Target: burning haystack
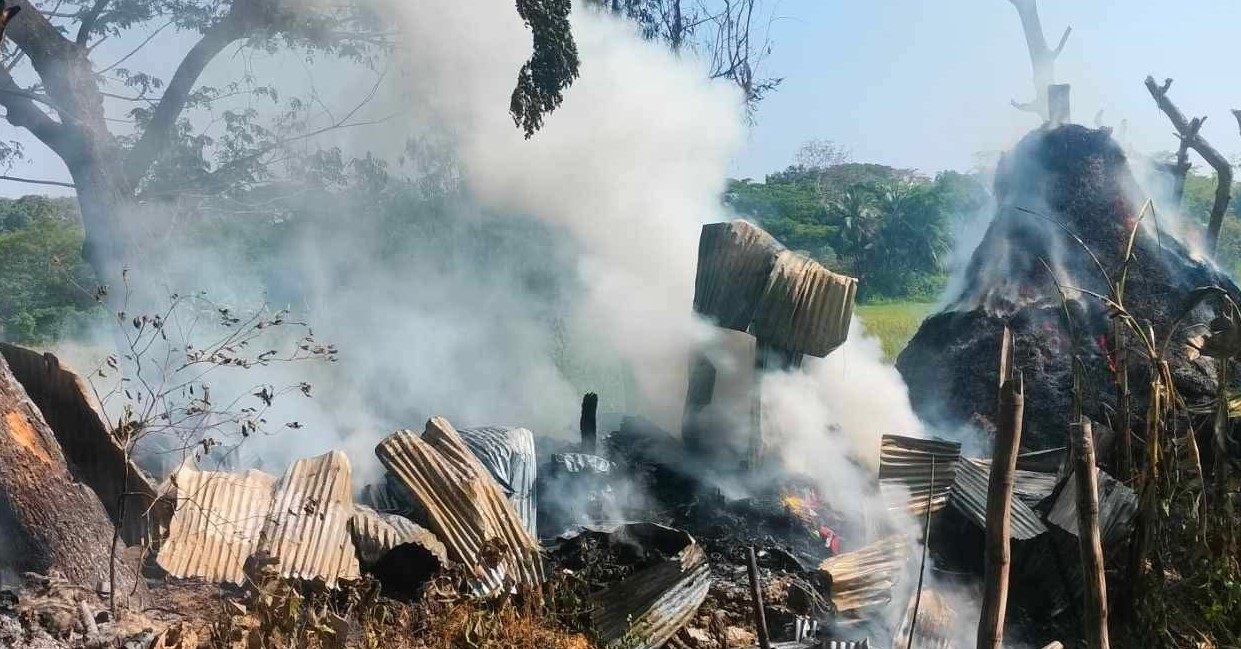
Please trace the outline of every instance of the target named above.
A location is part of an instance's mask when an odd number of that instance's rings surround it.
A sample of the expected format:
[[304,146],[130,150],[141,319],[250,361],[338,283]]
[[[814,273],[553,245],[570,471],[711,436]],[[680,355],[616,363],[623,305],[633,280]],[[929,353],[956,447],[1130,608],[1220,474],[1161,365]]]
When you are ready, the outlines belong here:
[[[995,180],[996,213],[947,306],[924,322],[896,363],[908,387],[912,405],[922,418],[947,430],[973,426],[987,430],[994,423],[1001,342],[1005,326],[1012,331],[1016,368],[1026,376],[1025,445],[1033,449],[1065,448],[1074,405],[1073,356],[1080,358],[1082,414],[1097,422],[1118,426],[1118,361],[1126,357],[1134,404],[1146,404],[1151,365],[1144,343],[1128,328],[1118,326],[1108,304],[1123,281],[1122,305],[1143,330],[1151,330],[1171,374],[1175,391],[1188,407],[1209,405],[1216,397],[1216,368],[1198,350],[1209,323],[1223,311],[1221,296],[1241,297],[1233,281],[1165,230],[1138,187],[1123,151],[1106,130],[1069,125],[1041,129],[1025,137],[1000,163]],[[1202,299],[1202,287],[1217,287],[1211,298]],[[1140,407],[1135,410],[1132,423],[1139,424]]]

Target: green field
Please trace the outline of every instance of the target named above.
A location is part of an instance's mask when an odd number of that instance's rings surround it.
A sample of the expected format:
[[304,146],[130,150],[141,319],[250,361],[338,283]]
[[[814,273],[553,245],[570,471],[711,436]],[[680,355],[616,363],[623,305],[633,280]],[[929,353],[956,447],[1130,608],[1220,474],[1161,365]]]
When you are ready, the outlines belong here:
[[923,319],[930,314],[935,305],[931,303],[919,302],[886,302],[871,304],[857,304],[856,312],[868,334],[878,337],[881,341],[885,360],[891,363],[916,332]]

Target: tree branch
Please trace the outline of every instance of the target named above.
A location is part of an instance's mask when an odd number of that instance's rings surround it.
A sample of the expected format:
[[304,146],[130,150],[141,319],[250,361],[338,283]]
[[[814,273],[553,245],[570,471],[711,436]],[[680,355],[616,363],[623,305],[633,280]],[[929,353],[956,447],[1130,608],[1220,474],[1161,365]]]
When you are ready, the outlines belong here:
[[16,83],[8,70],[0,68],[0,104],[7,108],[5,118],[14,126],[27,129],[38,139],[59,155],[63,155],[68,149],[68,135],[64,126],[45,113],[27,95]]
[[79,30],[76,39],[76,43],[81,46],[85,46],[87,44],[90,34],[107,4],[110,0],[96,0],[92,7],[82,18]]
[[179,64],[141,137],[125,159],[125,174],[134,185],[144,176],[167,144],[177,120],[183,111],[200,75],[210,62],[231,43],[243,37],[245,31],[239,23],[230,16],[204,32],[203,36]]
[[1237,120],[1238,124],[1239,130],[1241,130],[1241,109],[1233,109],[1231,112]]
[[59,186],[69,188],[76,188],[75,184],[66,182],[47,180],[26,178],[4,175],[0,175],[0,180],[23,183],[42,185]]
[[1048,86],[1055,84],[1055,61],[1062,51],[1072,31],[1071,27],[1066,28],[1054,50],[1048,47],[1038,11],[1037,0],[1009,0],[1019,15],[1031,63],[1035,90],[1035,100],[1025,103],[1011,102],[1013,106],[1021,110],[1039,114],[1044,120],[1048,119]]
[[1207,238],[1207,250],[1213,255],[1215,251],[1224,216],[1229,203],[1233,176],[1231,166],[1225,157],[1216,150],[1200,136],[1199,131],[1205,118],[1195,118],[1191,123],[1167,96],[1172,80],[1168,78],[1162,86],[1156,83],[1152,76],[1147,76],[1145,84],[1161,111],[1165,113],[1175,128],[1183,146],[1193,149],[1217,172],[1217,187],[1208,225]]

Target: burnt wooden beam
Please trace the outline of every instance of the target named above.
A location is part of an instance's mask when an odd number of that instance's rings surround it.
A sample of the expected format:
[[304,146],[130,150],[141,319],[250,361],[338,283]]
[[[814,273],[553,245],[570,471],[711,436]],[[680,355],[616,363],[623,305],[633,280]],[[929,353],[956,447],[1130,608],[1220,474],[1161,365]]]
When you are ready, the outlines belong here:
[[766,621],[755,551],[752,545],[747,550],[747,564],[754,620],[759,649],[772,649]]
[[716,367],[701,351],[691,354],[687,392],[682,425],[682,438],[687,449],[694,453],[700,453],[707,450],[705,443],[700,415],[713,402],[716,379]]
[[580,428],[582,449],[583,453],[595,454],[597,450],[597,419],[598,397],[597,393],[587,393],[583,397],[579,424]]

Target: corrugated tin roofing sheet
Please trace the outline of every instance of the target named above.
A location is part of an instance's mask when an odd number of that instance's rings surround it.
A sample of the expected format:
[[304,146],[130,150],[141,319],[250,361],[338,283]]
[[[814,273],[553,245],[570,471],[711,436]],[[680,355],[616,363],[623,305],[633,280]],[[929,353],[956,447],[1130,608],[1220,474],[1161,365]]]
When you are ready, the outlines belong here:
[[442,565],[448,563],[447,549],[432,532],[399,515],[381,513],[362,505],[356,505],[349,525],[360,560],[368,564],[377,563],[387,552],[400,545],[407,544],[415,544],[424,548],[439,559]]
[[464,429],[458,431],[466,444],[504,489],[509,500],[531,534],[536,535],[536,501],[535,486],[537,475],[537,460],[533,435],[528,429],[511,427],[490,426]]
[[752,223],[742,220],[735,220],[730,222],[704,225],[701,230],[698,252],[694,300],[694,310],[698,313],[712,318],[718,326],[743,332],[748,330],[775,263],[776,255],[785,248],[768,233]]
[[277,486],[270,518],[259,551],[278,560],[281,577],[308,580],[321,580],[329,587],[335,587],[339,581],[356,581],[360,576],[359,564],[348,526],[353,513],[351,466],[346,455],[338,450],[317,457],[298,460],[284,474]]
[[847,338],[857,286],[857,279],[831,272],[816,261],[794,251],[784,250],[778,254],[767,286],[761,299],[750,332],[758,339],[779,348],[822,358],[844,343]]
[[636,572],[618,583],[590,596],[594,607],[591,613],[591,624],[602,643],[609,646],[622,645],[627,649],[658,649],[689,622],[706,597],[710,586],[709,568],[704,551],[688,533],[652,523],[636,523],[617,526],[610,534],[620,534],[638,544],[657,543],[662,547],[677,545],[682,547],[671,558]]
[[244,581],[244,564],[257,550],[261,534],[271,510],[276,477],[256,470],[236,474],[199,470],[188,461],[170,477],[170,483],[175,490],[176,508],[170,524],[169,533],[157,556],[157,563],[172,576],[180,578],[199,577],[212,581],[240,584]]
[[879,477],[881,490],[890,510],[906,510],[915,514],[924,514],[929,500],[933,512],[946,506],[954,480],[961,447],[959,443],[933,439],[925,439],[885,434],[882,438]]
[[[989,485],[989,471],[973,461],[966,460],[958,463],[950,500],[954,507],[982,529],[986,529],[986,514]],[[1034,538],[1048,530],[1037,514],[1020,499],[1014,498],[1011,504],[1010,527],[1010,538],[1017,540],[1028,540]]]
[[[432,529],[447,547],[450,558],[466,566],[475,575],[477,592],[490,593],[511,586],[533,588],[542,582],[542,564],[537,542],[501,491],[500,487],[447,420],[437,417],[428,421],[425,432],[420,436],[408,430],[398,431],[381,442],[376,449],[376,454],[385,466],[424,509]],[[483,559],[487,546],[497,547],[500,559],[498,566]]]
[[[1124,541],[1131,531],[1133,520],[1137,513],[1138,501],[1136,494],[1128,487],[1116,480],[1106,473],[1096,468],[1099,488],[1099,524],[1102,543],[1105,548],[1112,547]],[[1071,474],[1059,494],[1048,517],[1048,521],[1075,536],[1077,535],[1076,483],[1075,474]]]
[[827,559],[818,568],[831,577],[831,600],[839,613],[855,612],[874,607],[885,607],[892,599],[892,588],[901,579],[907,566],[909,545],[903,537],[895,535],[880,540],[858,550]]
[[[1052,495],[1059,481],[1058,476],[1054,473],[1017,469],[1014,478],[1014,496],[1032,508]],[[983,459],[968,459],[973,463],[980,467],[989,475],[991,463],[990,457]]]
[[[894,648],[915,647],[922,649],[953,649],[954,630],[957,614],[943,595],[931,587],[923,587],[920,600],[912,596],[892,645]],[[917,608],[916,625],[914,618],[915,604]],[[911,644],[910,639],[911,631],[913,636]]]

